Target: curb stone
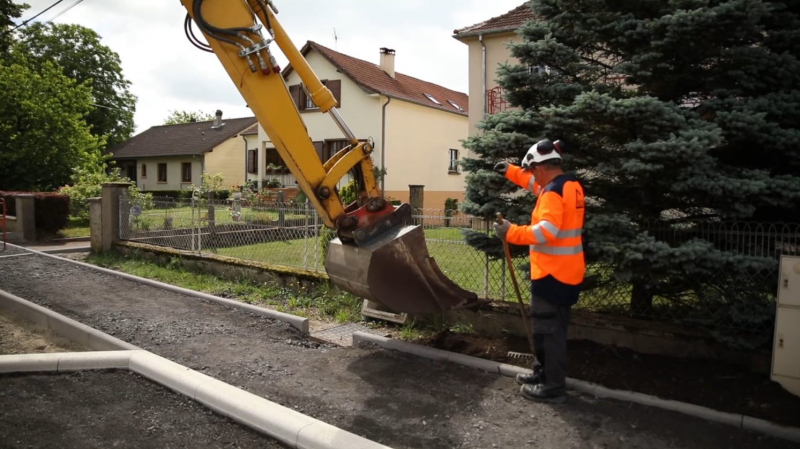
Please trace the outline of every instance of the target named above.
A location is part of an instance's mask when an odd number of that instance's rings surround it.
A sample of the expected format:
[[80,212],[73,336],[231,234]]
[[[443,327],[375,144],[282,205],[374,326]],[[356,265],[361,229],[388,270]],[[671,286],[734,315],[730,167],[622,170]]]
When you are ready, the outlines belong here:
[[65,258],[39,251],[11,244],[8,245],[19,248],[36,254],[77,265],[132,281],[142,284],[151,286],[192,297],[204,299],[223,305],[240,309],[287,323],[298,329],[301,333],[305,335],[309,334],[309,319],[252,305],[172,285],[149,279],[144,278],[78,261]]
[[[583,393],[602,398],[606,398],[635,403],[681,413],[732,426],[745,430],[759,432],[770,436],[800,443],[800,428],[784,426],[768,421],[739,414],[726,413],[697,405],[664,399],[640,393],[609,389],[600,385],[567,377],[567,387]],[[530,373],[530,370],[514,366],[419,345],[356,331],[353,335],[354,347],[363,342],[371,343],[386,349],[392,349],[426,358],[448,361],[513,378],[517,373]]]

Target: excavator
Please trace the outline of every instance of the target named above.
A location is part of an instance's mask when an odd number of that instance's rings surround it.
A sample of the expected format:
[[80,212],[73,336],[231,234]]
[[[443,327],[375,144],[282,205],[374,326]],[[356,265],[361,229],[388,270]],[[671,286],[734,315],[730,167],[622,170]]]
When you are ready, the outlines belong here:
[[[384,198],[376,182],[372,157],[373,147],[370,141],[359,140],[348,127],[337,108],[337,102],[329,89],[322,84],[277,18],[278,10],[272,0],[180,0],[187,11],[184,27],[187,37],[196,47],[216,55],[291,172],[327,227],[335,230],[337,237],[330,242],[325,265],[330,280],[341,289],[378,304],[391,312],[423,315],[453,309],[473,307],[480,302],[476,294],[463,289],[446,277],[428,252],[423,229],[412,224],[412,208],[407,204],[395,206]],[[323,163],[319,157],[283,77],[272,49],[275,43],[300,77],[308,94],[318,108],[332,118],[350,144]],[[336,187],[347,173],[352,175],[358,189],[357,200],[350,204],[344,204]],[[206,42],[201,41],[194,33],[193,24],[201,31]]]

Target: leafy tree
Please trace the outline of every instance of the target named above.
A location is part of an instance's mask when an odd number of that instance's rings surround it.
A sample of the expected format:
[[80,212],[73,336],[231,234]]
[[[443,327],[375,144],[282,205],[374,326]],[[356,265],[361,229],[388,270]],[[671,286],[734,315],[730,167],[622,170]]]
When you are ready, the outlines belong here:
[[20,18],[24,10],[28,9],[30,5],[24,4],[16,4],[11,0],[0,0],[0,53],[4,53],[7,52],[12,42],[12,35],[10,30],[14,28],[16,25],[12,19]]
[[170,115],[164,120],[163,125],[172,125],[196,122],[210,121],[215,118],[215,114],[208,113],[201,111],[176,111],[170,111]]
[[58,67],[49,62],[41,63],[34,69],[26,56],[14,53],[7,65],[0,65],[0,91],[4,93],[0,99],[0,190],[28,190],[49,191],[67,183],[76,167],[102,167],[103,157],[100,150],[104,140],[91,134],[85,118],[91,113],[93,101],[90,87],[65,76]]
[[103,44],[100,37],[95,31],[79,25],[65,24],[48,24],[36,23],[26,27],[16,45],[21,53],[27,54],[32,63],[37,67],[41,67],[48,62],[52,62],[59,66],[65,75],[81,84],[85,83],[90,86],[93,99],[93,107],[86,119],[91,128],[91,132],[98,137],[105,137],[107,145],[111,147],[130,138],[134,129],[134,117],[136,97],[130,92],[130,83],[123,75],[119,55]]
[[[632,284],[631,309],[644,314],[652,309],[656,297],[679,303],[690,298],[703,298],[708,304],[741,302],[760,303],[775,286],[751,281],[753,273],[773,266],[774,261],[738,256],[693,235],[696,224],[710,220],[800,220],[800,18],[798,2],[757,0],[535,0],[530,3],[539,18],[519,30],[523,42],[509,47],[521,64],[500,66],[497,79],[515,109],[487,117],[481,125],[484,134],[467,139],[464,145],[479,156],[464,163],[469,173],[464,211],[489,217],[500,211],[516,222],[527,222],[535,199],[530,195],[514,196],[517,189],[490,169],[501,158],[517,162],[530,145],[543,137],[568,141],[565,165],[581,174],[587,193],[587,252],[590,262],[604,261],[613,267],[613,277],[600,280]],[[474,246],[499,254],[497,240],[471,235],[467,240]],[[647,231],[659,220],[668,232],[655,236]]]

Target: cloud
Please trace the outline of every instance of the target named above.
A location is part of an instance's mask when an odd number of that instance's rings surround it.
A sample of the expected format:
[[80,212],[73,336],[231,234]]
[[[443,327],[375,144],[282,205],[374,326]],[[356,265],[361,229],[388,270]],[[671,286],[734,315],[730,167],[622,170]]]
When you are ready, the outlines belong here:
[[[453,30],[477,23],[506,12],[522,4],[524,0],[406,0],[402,1],[346,0],[274,0],[279,11],[278,18],[299,48],[309,39],[349,55],[375,63],[379,62],[379,48],[388,47],[397,50],[396,68],[399,72],[464,92],[468,87],[467,46],[452,38]],[[102,42],[120,55],[124,76],[132,82],[132,91],[138,98],[135,120],[137,133],[163,122],[171,109],[204,110],[210,112],[221,108],[227,117],[252,115],[222,66],[214,56],[195,49],[186,39],[183,29],[183,20],[187,11],[176,1],[152,0],[120,1],[84,1],[58,19],[57,23],[76,23],[94,29],[102,38]],[[51,4],[53,0],[25,0],[31,7],[22,19],[32,16]],[[60,4],[39,19],[47,20],[63,9]],[[285,67],[286,59],[280,54],[276,54],[280,64]],[[339,41],[334,41],[334,28]]]

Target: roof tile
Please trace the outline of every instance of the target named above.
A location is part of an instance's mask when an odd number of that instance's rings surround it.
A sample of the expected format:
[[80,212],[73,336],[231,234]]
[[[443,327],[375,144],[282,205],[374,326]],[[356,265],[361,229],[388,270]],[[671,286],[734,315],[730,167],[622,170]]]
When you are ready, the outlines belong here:
[[[317,51],[346,75],[366,90],[430,107],[463,115],[468,115],[468,97],[466,93],[459,92],[397,72],[394,79],[377,65],[372,63],[337,52],[314,42],[308,41],[301,51],[305,55],[312,49]],[[436,104],[425,96],[426,93],[432,96],[441,104]],[[284,77],[292,71],[291,65],[284,70]],[[454,106],[451,101],[459,107]]]
[[528,2],[527,2],[510,11],[504,14],[464,28],[454,30],[454,37],[458,38],[483,33],[493,33],[505,31],[512,31],[519,28],[529,21],[537,17]]
[[212,150],[227,139],[234,137],[257,122],[255,117],[247,117],[245,118],[223,119],[224,126],[220,129],[212,129],[213,121],[197,122],[184,124],[155,126],[110,149],[109,153],[113,154],[114,159],[136,158],[145,157],[199,155]]

